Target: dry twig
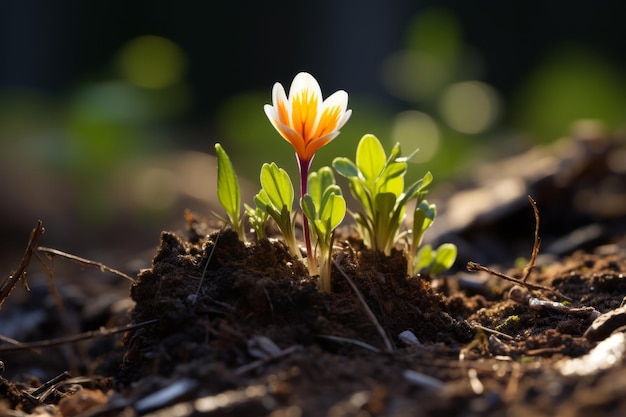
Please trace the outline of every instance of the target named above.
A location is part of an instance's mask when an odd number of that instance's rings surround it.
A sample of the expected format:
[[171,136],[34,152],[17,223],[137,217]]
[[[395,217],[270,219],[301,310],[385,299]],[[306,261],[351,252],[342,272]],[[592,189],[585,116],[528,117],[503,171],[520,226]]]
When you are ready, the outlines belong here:
[[526,282],[535,265],[540,246],[539,229],[539,223],[540,221],[538,209],[536,203],[533,198],[529,194],[528,199],[533,209],[535,220],[535,227],[533,247],[531,258],[529,262],[524,269],[523,273],[522,282]]
[[90,260],[73,255],[56,249],[45,247],[36,247],[37,251],[45,253],[50,259],[53,256],[60,256],[67,259],[82,265],[98,267],[102,271],[104,271],[112,273],[128,280],[134,283],[135,279],[126,274],[122,272],[107,266],[100,262]]
[[0,308],[21,277],[23,279],[24,284],[27,289],[28,287],[26,277],[27,268],[30,263],[34,250],[40,238],[44,231],[43,225],[41,220],[39,220],[36,227],[31,232],[28,242],[27,247],[18,267],[13,274],[0,285]]
[[0,354],[24,350],[53,347],[68,344],[75,343],[86,340],[109,336],[147,326],[155,323],[159,321],[158,319],[153,319],[139,323],[111,328],[102,328],[98,330],[85,332],[71,336],[32,342],[13,344],[9,346],[0,346]]
[[536,223],[532,253],[529,262],[524,269],[523,277],[519,279],[491,269],[478,263],[470,261],[467,265],[467,270],[472,272],[477,271],[482,271],[527,288],[530,290],[541,290],[553,293],[557,296],[569,301],[572,301],[572,299],[564,295],[555,289],[541,285],[526,282],[527,279],[535,265],[537,255],[539,251],[540,239],[538,235],[539,219],[538,209],[535,202],[532,197],[528,196],[529,201],[534,211]]

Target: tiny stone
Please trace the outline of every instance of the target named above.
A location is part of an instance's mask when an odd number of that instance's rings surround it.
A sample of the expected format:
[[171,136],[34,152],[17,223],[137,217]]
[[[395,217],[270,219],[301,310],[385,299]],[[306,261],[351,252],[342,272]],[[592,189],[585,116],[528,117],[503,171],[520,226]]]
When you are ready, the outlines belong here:
[[517,285],[514,285],[509,291],[509,299],[510,299],[521,304],[525,303],[530,299],[530,295],[529,291],[525,288],[521,286]]
[[507,345],[494,335],[490,335],[488,345],[489,352],[497,356],[508,356],[511,350],[509,346]]
[[405,330],[398,335],[398,339],[406,346],[421,346],[422,344],[412,331],[408,330]]

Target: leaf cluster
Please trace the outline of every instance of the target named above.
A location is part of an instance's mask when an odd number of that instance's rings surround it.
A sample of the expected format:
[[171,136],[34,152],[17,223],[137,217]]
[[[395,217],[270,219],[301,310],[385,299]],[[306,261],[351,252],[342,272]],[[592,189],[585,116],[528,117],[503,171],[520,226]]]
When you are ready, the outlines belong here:
[[[342,221],[346,212],[346,203],[339,186],[336,185],[332,170],[328,167],[322,167],[319,171],[310,173],[308,180],[308,193],[304,195],[301,201],[301,206],[304,215],[308,218],[313,237],[315,238],[320,267],[320,288],[324,291],[330,292],[331,288],[330,276],[331,270],[332,243],[335,229]],[[315,262],[313,259],[308,262]]]
[[415,182],[405,189],[404,177],[408,168],[407,161],[414,157],[416,151],[407,157],[401,157],[400,145],[396,144],[388,157],[381,143],[374,135],[365,135],[358,144],[355,162],[345,157],[338,157],[333,160],[333,166],[338,173],[348,179],[351,193],[360,202],[362,210],[352,213],[358,229],[366,245],[375,250],[381,251],[388,255],[400,237],[400,227],[404,219],[407,203],[413,199],[420,203],[426,194],[425,188],[430,184],[433,178],[431,173],[427,172],[422,179]]

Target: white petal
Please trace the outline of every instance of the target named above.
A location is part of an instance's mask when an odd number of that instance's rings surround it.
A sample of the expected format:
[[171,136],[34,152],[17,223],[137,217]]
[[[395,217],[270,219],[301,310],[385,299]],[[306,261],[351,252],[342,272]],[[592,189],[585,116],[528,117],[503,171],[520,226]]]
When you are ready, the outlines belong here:
[[[282,85],[282,84],[278,83],[278,82],[274,84],[272,91],[272,105],[277,108],[278,103],[281,102],[287,101],[287,97],[284,89]],[[291,106],[286,106],[287,108]]]
[[336,126],[337,131],[342,128],[349,119],[351,117],[352,111],[351,109],[345,112],[342,117],[338,122],[337,127]]
[[303,90],[308,90],[314,95],[318,97],[318,103],[322,103],[322,94],[321,89],[316,79],[310,74],[306,72],[300,72],[295,76],[290,88],[289,95],[289,100],[291,101],[295,95],[300,93]]
[[266,115],[271,122],[275,125],[279,123],[278,113],[275,107],[272,106],[268,104],[264,104],[264,110]]
[[330,96],[323,102],[322,107],[322,111],[327,108],[336,106],[340,107],[342,113],[346,111],[348,100],[348,95],[346,91],[342,90],[338,90]]

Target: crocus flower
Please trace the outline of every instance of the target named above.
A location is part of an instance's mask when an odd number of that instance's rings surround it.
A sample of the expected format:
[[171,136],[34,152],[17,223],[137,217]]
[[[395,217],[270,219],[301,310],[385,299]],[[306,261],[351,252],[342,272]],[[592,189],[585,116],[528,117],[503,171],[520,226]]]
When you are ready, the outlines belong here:
[[351,115],[351,110],[346,110],[349,95],[344,91],[340,90],[323,100],[320,86],[314,77],[308,73],[302,71],[293,79],[288,98],[282,85],[278,82],[273,86],[272,97],[273,105],[264,105],[264,111],[281,136],[294,147],[299,161],[310,163],[316,151],[328,143],[339,134],[339,130],[347,121]]
[[[337,91],[324,100],[319,84],[313,76],[306,72],[302,72],[297,74],[292,82],[288,97],[281,83],[275,83],[272,92],[272,105],[265,105],[264,110],[270,121],[283,138],[295,148],[300,174],[300,184],[301,196],[306,195],[308,174],[315,152],[335,138],[340,133],[339,131],[351,116],[352,110],[347,110],[348,94],[342,90]],[[304,216],[304,233],[308,259],[312,263],[310,238],[307,220]]]

